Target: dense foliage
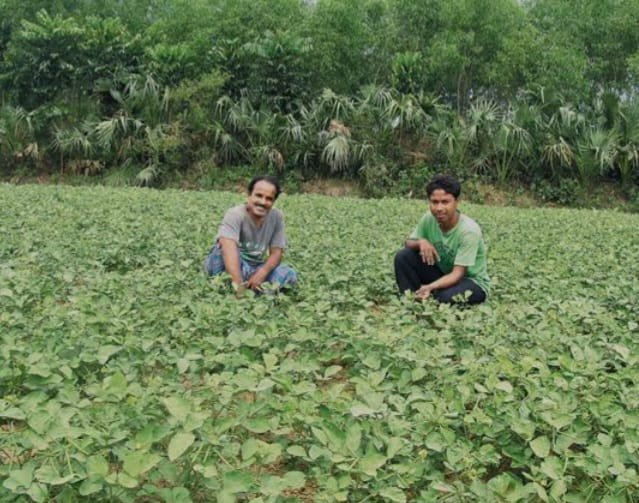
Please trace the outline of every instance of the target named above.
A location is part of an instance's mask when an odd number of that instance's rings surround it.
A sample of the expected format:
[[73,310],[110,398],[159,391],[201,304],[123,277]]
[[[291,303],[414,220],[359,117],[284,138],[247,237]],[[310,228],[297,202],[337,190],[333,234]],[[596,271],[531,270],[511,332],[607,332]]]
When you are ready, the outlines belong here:
[[426,207],[422,202],[389,199],[367,200],[285,195],[277,203],[286,213],[290,244],[286,260],[299,270],[302,282],[298,291],[288,296],[234,299],[224,281],[205,279],[199,267],[224,210],[244,198],[242,194],[1,185],[0,194],[0,382],[0,500],[5,501],[186,502],[383,501],[623,502],[639,500],[639,383],[637,368],[639,325],[639,242],[627,238],[637,232],[639,217],[616,212],[564,210],[520,210],[465,205],[465,210],[480,222],[487,238],[493,289],[489,303],[470,309],[457,309],[395,297],[391,258]]
[[266,165],[307,178],[330,175],[356,178],[372,194],[394,188],[402,180],[412,181],[416,170],[445,170],[501,183],[513,180],[526,183],[570,181],[586,187],[599,180],[617,180],[630,195],[636,194],[639,177],[639,107],[636,84],[639,73],[639,0],[364,0],[193,0],[147,0],[131,3],[109,0],[63,0],[56,2],[0,0],[0,166],[5,176],[52,173],[116,176],[143,184],[157,184],[187,172],[206,176],[224,167]]

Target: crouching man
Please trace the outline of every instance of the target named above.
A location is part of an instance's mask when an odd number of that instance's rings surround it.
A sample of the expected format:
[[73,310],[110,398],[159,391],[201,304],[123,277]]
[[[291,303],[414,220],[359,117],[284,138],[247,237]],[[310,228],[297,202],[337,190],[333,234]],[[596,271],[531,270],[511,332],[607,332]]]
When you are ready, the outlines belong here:
[[269,283],[275,290],[294,286],[297,282],[297,274],[291,267],[280,263],[287,244],[282,212],[272,207],[281,192],[280,182],[272,176],[256,176],[249,182],[247,202],[229,209],[226,213],[220,226],[213,246],[204,263],[204,269],[211,276],[227,272],[231,278],[233,287],[239,295],[248,288],[258,293],[263,291],[262,284]]
[[489,285],[486,263],[486,249],[479,225],[472,219],[458,210],[458,201],[461,191],[461,184],[454,178],[447,175],[437,175],[426,187],[430,211],[423,216],[415,229],[405,243],[405,248],[395,255],[395,273],[397,285],[402,295],[406,290],[413,292],[418,300],[423,300],[431,296],[442,303],[458,303],[477,304],[486,301]]

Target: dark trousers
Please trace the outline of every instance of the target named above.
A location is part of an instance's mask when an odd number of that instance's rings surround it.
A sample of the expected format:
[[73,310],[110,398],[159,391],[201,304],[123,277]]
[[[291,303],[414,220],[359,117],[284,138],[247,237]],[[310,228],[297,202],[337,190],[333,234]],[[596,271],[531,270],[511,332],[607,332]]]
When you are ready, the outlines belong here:
[[[422,261],[418,251],[409,248],[405,248],[396,253],[394,262],[396,281],[401,294],[407,290],[415,292],[423,285],[432,283],[444,275],[442,271],[435,265],[430,266]],[[464,278],[456,284],[450,287],[432,292],[432,294],[439,302],[446,303],[477,304],[486,300],[486,294],[472,279]],[[469,290],[470,296],[465,300],[465,294]]]

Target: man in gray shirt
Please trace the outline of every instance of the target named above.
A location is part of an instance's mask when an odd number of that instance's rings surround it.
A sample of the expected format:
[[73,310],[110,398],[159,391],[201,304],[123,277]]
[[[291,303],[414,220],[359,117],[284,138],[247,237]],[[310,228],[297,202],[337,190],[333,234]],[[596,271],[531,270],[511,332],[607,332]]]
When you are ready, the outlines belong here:
[[247,288],[261,293],[263,283],[268,282],[276,288],[289,287],[297,284],[297,274],[291,267],[280,263],[286,243],[283,215],[278,209],[272,208],[281,190],[279,180],[270,176],[255,176],[248,185],[248,198],[246,203],[234,207],[227,211],[217,233],[214,245],[204,263],[204,269],[210,275],[218,275],[225,271],[230,275],[234,290],[240,295]]

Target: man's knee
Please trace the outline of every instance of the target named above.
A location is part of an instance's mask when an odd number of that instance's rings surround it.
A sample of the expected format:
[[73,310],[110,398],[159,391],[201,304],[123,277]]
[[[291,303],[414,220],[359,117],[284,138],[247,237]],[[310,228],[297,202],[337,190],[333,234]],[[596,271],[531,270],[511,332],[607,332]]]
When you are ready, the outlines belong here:
[[394,263],[396,268],[406,265],[412,265],[416,263],[417,254],[416,251],[406,247],[398,251],[395,255]]
[[220,247],[216,244],[211,250],[209,254],[205,259],[203,263],[203,268],[204,272],[210,276],[214,276],[220,274],[225,271],[225,268],[223,258]]
[[481,303],[485,300],[485,294],[481,290],[474,291],[471,289],[462,290],[455,288],[448,288],[450,289],[440,290],[435,293],[434,296],[440,303],[462,305],[466,304],[469,305]]
[[457,303],[458,299],[463,298],[463,294],[459,293],[452,289],[444,289],[446,290],[440,290],[436,291],[433,295],[438,302],[446,304],[452,304]]
[[291,287],[297,284],[298,280],[298,276],[295,270],[289,266],[285,265],[279,265],[273,270],[269,276],[269,281],[278,284],[282,287]]

